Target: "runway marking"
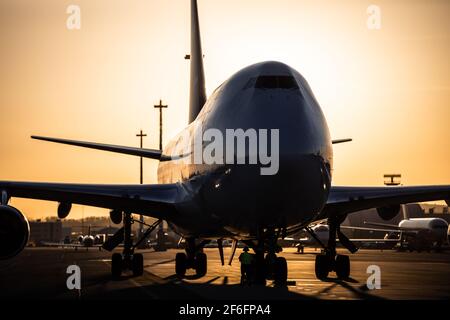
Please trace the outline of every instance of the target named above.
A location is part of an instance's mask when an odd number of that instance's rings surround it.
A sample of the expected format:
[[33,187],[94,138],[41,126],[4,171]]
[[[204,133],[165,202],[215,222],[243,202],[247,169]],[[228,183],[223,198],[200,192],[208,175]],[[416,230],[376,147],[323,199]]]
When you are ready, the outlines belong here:
[[89,260],[86,261],[95,262],[111,262],[111,259],[91,259]]

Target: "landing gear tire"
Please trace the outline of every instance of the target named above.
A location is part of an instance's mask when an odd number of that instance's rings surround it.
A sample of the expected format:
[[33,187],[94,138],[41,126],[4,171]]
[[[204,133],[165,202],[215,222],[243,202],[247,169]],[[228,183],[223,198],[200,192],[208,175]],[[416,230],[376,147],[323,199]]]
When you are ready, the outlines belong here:
[[265,261],[264,257],[260,257],[256,256],[255,258],[253,270],[254,270],[254,282],[256,285],[260,285],[264,286],[266,285],[267,271],[266,261]]
[[277,257],[275,261],[274,268],[274,276],[275,284],[278,285],[285,285],[287,281],[287,275],[288,271],[286,259],[282,257]]
[[195,265],[196,275],[201,277],[202,276],[206,275],[207,271],[207,257],[205,253],[201,252],[199,253],[197,253],[195,259]]
[[143,273],[143,265],[144,261],[143,259],[143,255],[138,253],[139,254],[134,254],[132,260],[132,271],[134,276],[141,276]]
[[185,276],[187,268],[187,257],[185,253],[177,253],[176,255],[175,264],[176,274],[181,278]]
[[348,279],[350,275],[350,260],[348,256],[346,255],[337,255],[335,263],[335,268],[336,274],[339,279]]
[[265,274],[267,280],[272,280],[274,279],[275,269],[276,259],[277,259],[276,255],[267,254],[264,260]]
[[123,266],[123,262],[122,255],[119,253],[114,253],[112,256],[111,270],[112,276],[115,279],[120,278],[122,272]]
[[326,255],[318,255],[316,256],[315,265],[315,273],[317,278],[322,280],[327,278],[330,270],[330,264],[329,257]]

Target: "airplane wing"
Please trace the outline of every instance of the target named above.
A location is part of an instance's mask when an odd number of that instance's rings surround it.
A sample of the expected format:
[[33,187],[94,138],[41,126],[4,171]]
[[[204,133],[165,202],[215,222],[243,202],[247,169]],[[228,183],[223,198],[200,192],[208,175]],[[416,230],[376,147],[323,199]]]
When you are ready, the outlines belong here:
[[0,181],[0,190],[3,199],[6,194],[6,198],[14,197],[53,201],[91,206],[110,209],[117,209],[150,216],[163,219],[170,219],[171,215],[176,213],[175,203],[183,190],[179,184],[139,185],[104,185],[82,184],[48,183],[20,182]]
[[[428,230],[420,228],[414,229],[407,229],[396,226],[393,226],[392,229],[381,228],[363,227],[359,227],[341,226],[341,229],[344,228],[348,229],[361,230],[371,231],[378,232],[397,233],[407,235],[416,235],[422,232],[426,231]],[[372,224],[372,223],[366,223],[370,225]],[[373,224],[373,225],[377,225],[378,224],[374,223]],[[379,224],[379,225],[383,225],[384,224]]]
[[[292,245],[301,245],[306,246],[315,244],[319,244],[315,239],[311,238],[298,238],[298,239],[290,237],[288,237],[283,239],[283,243],[284,243]],[[397,242],[400,240],[398,239],[385,239],[381,238],[377,239],[373,238],[356,238],[352,239],[348,239],[353,242],[375,243],[393,242]],[[370,229],[368,230],[377,231],[383,231],[378,229],[374,230],[375,229]],[[352,229],[357,229],[359,228],[347,227],[345,228]],[[336,240],[338,242],[340,241],[337,237]],[[340,227],[343,228],[343,226]]]
[[366,231],[382,232],[391,233],[401,233],[402,231],[398,229],[394,229],[378,228],[361,227],[343,226],[341,224],[340,228],[343,229],[359,230]]
[[[350,241],[356,243],[395,243],[399,242],[399,239],[391,239],[377,238],[379,239],[373,238],[349,238]],[[340,239],[336,238],[336,242],[340,242]]]
[[450,185],[438,186],[386,187],[349,187],[335,186],[331,187],[328,201],[320,216],[316,219],[323,219],[332,216],[343,216],[350,213],[372,208],[376,208],[415,202],[420,202],[440,200],[444,200],[450,203]]
[[[361,245],[359,246],[370,245],[381,245],[388,246],[386,245],[395,246],[399,241],[399,239],[381,239],[383,238],[375,239],[369,238],[367,239],[361,238],[359,238],[354,239],[348,239],[353,243]],[[300,249],[300,250],[305,247],[313,247],[317,248],[318,247],[320,248],[321,246],[316,240],[312,239],[305,240],[301,239],[297,239],[299,240],[294,240],[287,242],[291,245],[296,247]],[[338,244],[340,241],[338,238],[336,240]]]

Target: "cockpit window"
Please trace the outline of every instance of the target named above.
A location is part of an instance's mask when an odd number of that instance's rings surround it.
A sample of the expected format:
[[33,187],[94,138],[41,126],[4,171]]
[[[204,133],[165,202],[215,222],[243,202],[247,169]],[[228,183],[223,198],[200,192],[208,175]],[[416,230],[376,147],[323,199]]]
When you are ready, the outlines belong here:
[[256,78],[251,78],[244,88],[245,89],[251,88],[264,89],[284,89],[295,90],[299,89],[298,85],[294,77],[290,76],[260,76]]

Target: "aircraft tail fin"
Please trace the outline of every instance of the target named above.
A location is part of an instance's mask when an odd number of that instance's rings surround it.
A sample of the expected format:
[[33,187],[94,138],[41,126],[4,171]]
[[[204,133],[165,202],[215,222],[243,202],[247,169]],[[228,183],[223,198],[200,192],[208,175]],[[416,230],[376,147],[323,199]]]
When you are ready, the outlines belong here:
[[201,42],[199,18],[198,11],[197,0],[191,0],[191,36],[190,69],[190,98],[189,123],[193,122],[199,113],[206,101],[205,76],[204,74],[203,57]]

